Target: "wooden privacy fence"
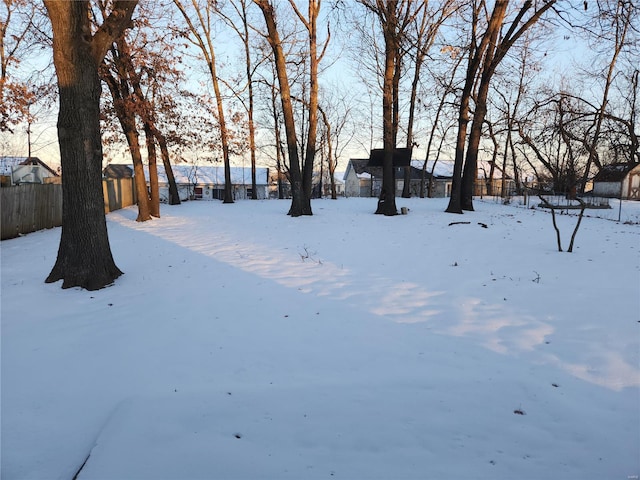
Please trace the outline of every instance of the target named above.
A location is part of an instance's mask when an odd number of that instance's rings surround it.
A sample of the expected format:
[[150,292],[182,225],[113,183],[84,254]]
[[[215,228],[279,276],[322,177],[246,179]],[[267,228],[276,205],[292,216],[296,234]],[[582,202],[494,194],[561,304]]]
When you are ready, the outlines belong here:
[[[2,240],[18,237],[19,235],[62,225],[62,184],[24,184],[17,186],[0,188],[0,236]],[[103,180],[103,193],[106,213],[135,204],[135,198],[132,178],[127,179]]]
[[42,229],[60,226],[62,222],[62,186],[55,184],[25,184],[0,189],[1,227],[1,240],[13,238],[23,234],[36,231]]

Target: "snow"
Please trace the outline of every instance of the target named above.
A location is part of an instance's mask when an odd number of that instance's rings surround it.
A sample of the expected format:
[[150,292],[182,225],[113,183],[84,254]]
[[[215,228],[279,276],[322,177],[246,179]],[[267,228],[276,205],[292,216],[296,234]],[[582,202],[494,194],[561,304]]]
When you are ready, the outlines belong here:
[[[77,479],[299,479],[332,478],[355,479],[625,479],[640,475],[640,304],[640,202],[623,202],[621,222],[590,215],[618,216],[618,209],[589,211],[577,234],[573,253],[558,252],[549,212],[476,200],[476,212],[459,215],[445,214],[446,199],[397,199],[410,213],[390,218],[374,214],[376,199],[314,200],[312,217],[288,218],[289,201],[189,202],[179,206],[163,206],[161,219],[136,224],[134,208],[108,214],[109,235],[116,263],[126,273],[110,287],[93,293],[42,283],[55,260],[61,230],[53,229],[2,242],[2,479],[72,479],[84,463]],[[575,216],[557,215],[565,250],[575,224]]]

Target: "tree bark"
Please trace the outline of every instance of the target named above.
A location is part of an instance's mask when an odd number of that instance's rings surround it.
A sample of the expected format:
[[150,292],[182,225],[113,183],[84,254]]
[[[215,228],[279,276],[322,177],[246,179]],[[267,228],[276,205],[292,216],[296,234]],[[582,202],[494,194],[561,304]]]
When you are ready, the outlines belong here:
[[393,93],[394,89],[394,76],[396,68],[396,46],[393,36],[385,32],[385,64],[383,98],[383,147],[384,151],[383,164],[383,182],[376,212],[374,213],[389,216],[398,215],[395,199],[395,172],[393,164],[393,154],[395,147],[395,131],[393,119],[394,103]]
[[473,211],[473,199],[477,174],[478,150],[482,132],[482,128],[487,110],[487,100],[490,82],[495,70],[493,62],[497,39],[506,14],[506,9],[509,2],[497,0],[485,36],[489,36],[489,42],[484,55],[483,65],[479,88],[476,97],[475,106],[463,170],[461,186],[461,206],[463,210]]
[[156,127],[152,125],[152,129],[155,139],[157,140],[160,147],[163,164],[169,186],[169,205],[179,205],[181,202],[175,179],[170,161],[170,158],[167,145],[166,137],[158,131]]
[[146,140],[149,175],[150,195],[150,202],[149,207],[151,216],[158,218],[160,218],[160,209],[159,186],[157,168],[157,158],[155,138],[149,125],[148,122],[144,122],[145,140]]
[[[553,7],[557,0],[550,0],[538,8],[529,18],[525,20],[525,15],[534,5],[531,0],[526,0],[518,10],[506,33],[502,32],[509,0],[496,0],[487,29],[483,35],[478,53],[470,64],[475,64],[473,83],[483,56],[483,65],[470,135],[467,148],[463,177],[460,182],[461,186],[459,190],[459,206],[461,210],[455,213],[459,213],[463,210],[473,210],[473,198],[475,181],[477,176],[477,165],[478,151],[482,127],[487,109],[487,98],[490,81],[497,67],[512,46],[531,26],[535,24],[546,11]],[[456,150],[456,160],[463,153]],[[466,81],[471,80],[468,75]],[[454,176],[454,184],[456,180]]]
[[62,288],[80,287],[89,290],[97,290],[113,283],[122,273],[113,260],[108,238],[102,190],[102,150],[100,124],[100,96],[101,88],[98,70],[110,43],[128,27],[138,0],[116,1],[111,14],[92,37],[88,1],[45,0],[45,5],[52,25],[54,63],[58,80],[59,100],[58,133],[63,174],[63,225],[56,263],[45,281],[49,283],[63,280]]
[[465,152],[467,131],[470,115],[470,103],[473,87],[481,60],[488,45],[489,35],[484,35],[479,45],[476,45],[476,31],[478,19],[478,6],[474,5],[473,19],[472,24],[472,41],[471,46],[463,90],[461,95],[460,104],[458,111],[458,127],[452,183],[451,194],[448,206],[445,212],[452,213],[462,214],[462,176]]

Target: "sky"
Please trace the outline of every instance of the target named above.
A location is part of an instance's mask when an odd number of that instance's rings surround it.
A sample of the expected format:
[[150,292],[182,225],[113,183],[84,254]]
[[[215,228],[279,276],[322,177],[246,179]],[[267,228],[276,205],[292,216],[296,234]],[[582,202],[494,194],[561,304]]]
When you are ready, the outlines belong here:
[[[323,75],[322,83],[328,91],[344,88],[349,91],[362,102],[366,90],[354,73],[353,52],[347,52],[341,43],[339,29],[335,26],[329,56],[332,63]],[[576,62],[584,61],[587,53],[580,39],[573,33],[566,36],[555,36],[542,47],[548,51],[547,65],[540,74],[556,83],[570,71],[574,70]],[[32,153],[55,168],[59,165],[59,152],[57,143],[56,112],[55,108],[38,112],[37,121],[31,127]],[[0,133],[0,155],[27,156],[28,144],[26,126],[17,127],[15,134]],[[358,130],[358,140],[353,140],[340,159],[338,170],[345,171],[349,157],[360,158],[368,156],[369,146],[369,134],[364,127]],[[34,71],[42,71],[49,61],[49,54],[34,50],[32,55],[21,58],[18,75],[27,77],[32,75]],[[219,61],[231,66],[236,62],[233,54],[228,51],[230,36],[219,36],[227,41],[217,45]],[[187,67],[189,79],[206,80],[202,66],[191,59]],[[124,147],[120,152],[111,151],[111,160],[120,163],[129,155]],[[417,148],[415,158],[423,158],[426,141],[419,141],[423,149]],[[259,164],[270,166],[271,160],[259,152]],[[373,105],[373,114],[381,114],[381,105]],[[374,140],[374,147],[380,147],[381,143]],[[243,163],[236,159],[237,164]]]
[[[61,228],[30,234],[1,243],[1,477],[13,480],[75,478],[80,480],[121,478],[180,480],[201,478],[252,479],[364,478],[534,480],[545,478],[569,480],[635,478],[640,472],[640,352],[638,292],[640,288],[640,202],[623,202],[620,223],[617,208],[587,211],[576,237],[574,253],[558,252],[550,215],[530,199],[527,205],[515,197],[510,205],[476,200],[476,211],[460,215],[444,214],[447,199],[397,199],[409,214],[390,217],[375,215],[376,198],[313,200],[313,217],[287,217],[289,201],[188,202],[178,206],[162,206],[162,218],[137,224],[135,207],[110,213],[107,218],[111,247],[117,265],[125,272],[113,285],[95,293],[42,282],[55,262]],[[557,218],[565,251],[577,217],[563,214]]]

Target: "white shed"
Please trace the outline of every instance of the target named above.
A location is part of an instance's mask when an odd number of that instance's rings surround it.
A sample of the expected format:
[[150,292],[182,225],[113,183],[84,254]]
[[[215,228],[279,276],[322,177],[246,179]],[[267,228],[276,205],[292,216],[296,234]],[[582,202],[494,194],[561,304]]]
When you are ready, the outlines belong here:
[[604,166],[597,175],[593,178],[593,195],[607,197],[613,197],[631,200],[640,200],[640,163],[631,164],[627,163],[617,163]]

